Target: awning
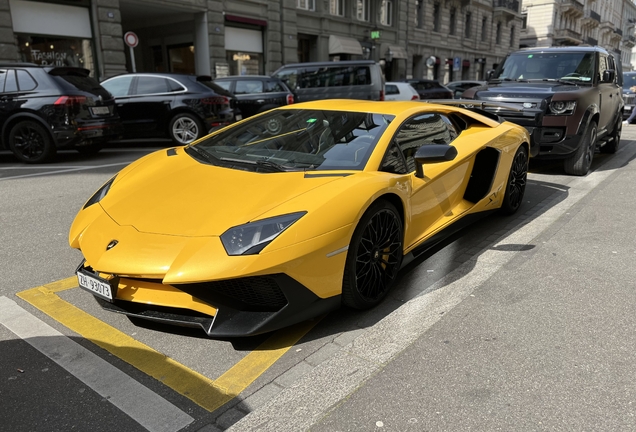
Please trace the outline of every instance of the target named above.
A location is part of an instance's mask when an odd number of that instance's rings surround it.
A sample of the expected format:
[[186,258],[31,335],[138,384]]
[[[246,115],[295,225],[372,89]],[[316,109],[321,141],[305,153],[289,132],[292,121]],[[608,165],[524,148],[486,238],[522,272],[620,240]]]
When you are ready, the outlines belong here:
[[356,39],[344,37],[340,36],[330,35],[329,40],[329,55],[340,54],[347,54],[362,55],[362,48],[360,42]]
[[387,58],[387,52],[390,51],[392,55],[392,59],[408,59],[408,55],[406,49],[396,45],[392,45],[387,43],[382,43],[380,47],[380,58]]

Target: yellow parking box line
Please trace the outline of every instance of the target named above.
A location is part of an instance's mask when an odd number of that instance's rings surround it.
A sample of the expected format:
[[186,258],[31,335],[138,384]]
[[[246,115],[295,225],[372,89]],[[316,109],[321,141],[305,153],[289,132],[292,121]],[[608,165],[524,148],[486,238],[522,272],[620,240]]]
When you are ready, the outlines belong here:
[[282,356],[320,320],[310,321],[275,333],[258,347],[256,351],[251,352],[216,380],[212,380],[192,370],[94,317],[60,298],[56,293],[77,286],[76,277],[63,280],[17,293],[18,296],[76,333],[87,339],[148,375],[160,381],[175,391],[183,395],[208,411],[214,411],[238,395]]

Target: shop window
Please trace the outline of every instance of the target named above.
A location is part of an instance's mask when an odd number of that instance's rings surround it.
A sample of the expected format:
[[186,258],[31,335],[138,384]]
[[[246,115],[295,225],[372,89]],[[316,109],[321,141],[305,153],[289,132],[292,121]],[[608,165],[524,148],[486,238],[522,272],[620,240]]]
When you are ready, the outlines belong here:
[[230,68],[229,75],[257,75],[261,74],[262,57],[261,54],[255,53],[249,53],[233,51],[226,51],[227,59]]
[[380,9],[380,24],[387,26],[392,26],[393,6],[393,0],[381,0]]
[[369,1],[371,0],[357,0],[356,7],[356,15],[358,20],[367,22],[370,21],[370,6]]
[[315,11],[315,1],[313,0],[296,0],[298,1],[297,6],[298,9],[301,9],[311,11]]
[[195,74],[194,46],[189,43],[187,44],[183,44],[168,46],[168,56],[170,64],[170,72],[176,73]]
[[91,40],[58,36],[36,36],[19,34],[16,35],[18,42],[21,61],[33,63],[40,65],[82,67],[91,71],[91,75],[94,76],[95,70]]

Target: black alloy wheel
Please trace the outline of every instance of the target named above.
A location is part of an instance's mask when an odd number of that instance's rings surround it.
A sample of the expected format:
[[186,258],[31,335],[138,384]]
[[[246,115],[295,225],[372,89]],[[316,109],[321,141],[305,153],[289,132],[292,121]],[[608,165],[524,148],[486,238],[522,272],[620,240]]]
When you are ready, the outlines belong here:
[[589,172],[596,148],[597,136],[597,125],[595,121],[591,121],[587,127],[581,140],[579,146],[572,156],[569,157],[564,160],[564,169],[567,174],[580,176],[584,176]]
[[604,154],[614,154],[618,149],[620,143],[620,139],[622,132],[622,126],[623,124],[620,118],[617,121],[615,126],[610,136],[610,140],[600,147],[600,152]]
[[26,120],[18,123],[12,127],[9,133],[9,148],[20,161],[27,163],[42,163],[52,158],[56,150],[53,144],[51,136],[43,126],[35,121],[30,120]]
[[346,260],[343,284],[343,303],[347,306],[357,309],[366,309],[374,306],[381,302],[396,279],[403,257],[403,231],[401,218],[393,205],[386,201],[378,201],[372,205],[362,217],[353,235]]
[[524,146],[520,146],[516,152],[512,162],[505,193],[501,209],[502,212],[509,215],[514,213],[518,210],[522,203],[527,181],[528,165],[529,164],[527,151]]

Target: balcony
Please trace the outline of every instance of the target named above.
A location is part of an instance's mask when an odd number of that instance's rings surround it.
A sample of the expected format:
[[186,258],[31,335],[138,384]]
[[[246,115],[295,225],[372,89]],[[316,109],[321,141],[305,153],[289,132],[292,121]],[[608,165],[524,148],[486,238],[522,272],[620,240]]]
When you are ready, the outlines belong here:
[[598,39],[596,39],[592,37],[587,37],[585,41],[585,43],[590,45],[594,46],[598,45]]
[[623,32],[622,29],[618,28],[617,28],[613,31],[618,35],[623,36]]
[[560,6],[561,11],[564,15],[569,16],[573,18],[581,18],[584,14],[584,5],[582,1],[574,0],[563,0]]
[[504,19],[508,22],[513,19],[522,17],[519,11],[520,4],[520,0],[493,0],[493,11],[495,19]]
[[590,10],[586,11],[581,21],[582,26],[587,27],[591,29],[598,27],[600,23],[601,19],[600,14],[594,11]]
[[554,39],[557,45],[578,45],[583,43],[582,37],[580,33],[570,29],[560,29],[555,31]]
[[631,35],[629,36],[625,36],[623,39],[623,46],[627,48],[631,48],[635,46],[636,46],[636,37]]

